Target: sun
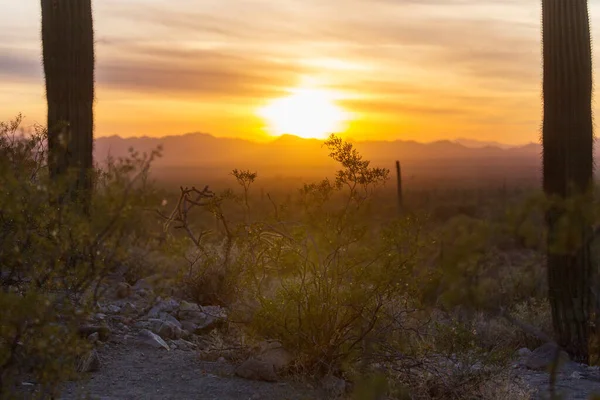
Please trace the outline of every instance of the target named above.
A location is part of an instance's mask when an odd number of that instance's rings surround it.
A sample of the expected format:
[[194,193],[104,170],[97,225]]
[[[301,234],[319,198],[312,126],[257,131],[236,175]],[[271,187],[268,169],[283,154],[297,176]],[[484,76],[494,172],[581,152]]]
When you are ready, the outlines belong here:
[[269,133],[276,136],[290,134],[306,138],[325,138],[332,133],[337,133],[343,130],[345,124],[348,120],[349,114],[335,103],[335,94],[326,90],[313,88],[301,88],[291,90],[291,95],[276,99],[259,110],[258,114],[267,121]]

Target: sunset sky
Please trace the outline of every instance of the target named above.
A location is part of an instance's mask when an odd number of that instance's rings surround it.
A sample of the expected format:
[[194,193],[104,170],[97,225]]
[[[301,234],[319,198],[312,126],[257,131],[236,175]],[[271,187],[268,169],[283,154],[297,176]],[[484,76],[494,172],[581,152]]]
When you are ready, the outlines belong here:
[[[515,143],[538,141],[541,117],[540,0],[94,0],[97,70],[96,135],[154,136],[201,131],[220,136],[236,136],[264,141],[273,130],[264,110],[270,103],[272,112],[284,103],[273,101],[309,86],[327,94],[328,105],[344,112],[344,133],[356,139],[406,139],[426,141],[459,137]],[[39,0],[1,1],[0,7],[0,120],[8,120],[21,111],[26,117],[26,125],[45,122],[45,103],[41,57]],[[592,28],[600,25],[600,0],[591,0]],[[307,97],[307,102],[290,102],[292,108],[312,104],[313,109],[324,109]],[[306,121],[305,114],[299,113],[297,120]]]

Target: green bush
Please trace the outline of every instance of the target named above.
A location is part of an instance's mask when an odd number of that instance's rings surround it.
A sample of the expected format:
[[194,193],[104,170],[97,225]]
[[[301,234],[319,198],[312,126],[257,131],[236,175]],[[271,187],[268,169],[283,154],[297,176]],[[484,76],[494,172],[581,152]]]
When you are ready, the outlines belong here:
[[90,216],[82,214],[77,204],[56,203],[56,195],[61,188],[61,183],[50,182],[46,166],[46,131],[38,127],[32,135],[19,132],[21,117],[12,122],[0,124],[0,305],[3,311],[0,315],[0,398],[15,398],[24,395],[18,385],[24,379],[35,382],[36,393],[41,396],[56,392],[60,383],[76,372],[77,360],[89,350],[88,345],[77,336],[77,329],[87,316],[99,293],[97,289],[103,277],[115,269],[128,248],[145,240],[144,218],[141,210],[154,202],[154,193],[147,181],[147,171],[154,155],[144,156],[131,152],[129,159],[109,160],[105,167],[95,170],[95,193]]

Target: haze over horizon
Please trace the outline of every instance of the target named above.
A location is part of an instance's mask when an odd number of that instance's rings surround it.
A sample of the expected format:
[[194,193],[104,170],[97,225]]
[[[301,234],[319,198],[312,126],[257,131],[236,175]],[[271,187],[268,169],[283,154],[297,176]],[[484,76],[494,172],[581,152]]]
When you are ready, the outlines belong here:
[[[97,64],[96,136],[160,136],[202,131],[214,135],[262,141],[283,132],[311,138],[335,130],[356,140],[414,140],[420,142],[462,139],[517,144],[538,142],[541,117],[540,4],[535,0],[332,0],[326,3],[318,0],[232,0],[228,1],[156,0],[105,0],[94,3]],[[0,120],[9,120],[22,111],[28,124],[46,122],[41,55],[39,2],[0,3],[0,33],[4,39],[0,46]],[[590,1],[593,28],[600,20],[600,0]]]

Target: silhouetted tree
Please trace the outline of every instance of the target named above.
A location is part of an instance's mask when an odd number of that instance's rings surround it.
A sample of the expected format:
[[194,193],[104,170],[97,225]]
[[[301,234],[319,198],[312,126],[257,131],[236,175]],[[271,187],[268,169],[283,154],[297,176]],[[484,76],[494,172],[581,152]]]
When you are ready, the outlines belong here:
[[576,361],[588,361],[589,324],[592,306],[592,283],[594,276],[590,251],[591,221],[584,215],[582,203],[577,207],[567,207],[565,200],[584,199],[591,194],[593,179],[593,134],[591,100],[592,90],[592,71],[590,31],[587,0],[542,0],[543,76],[543,185],[545,193],[552,199],[546,218],[548,229],[548,243],[547,264],[549,296],[556,339],[560,345],[568,351]]
[[58,183],[72,171],[76,174],[75,183],[69,186],[66,195],[71,200],[81,202],[85,210],[89,210],[89,204],[91,192],[91,177],[93,142],[94,61],[93,22],[91,0],[41,0],[43,61],[46,85],[46,93],[48,108],[47,126],[48,130],[49,169],[51,177]]

